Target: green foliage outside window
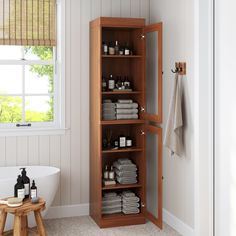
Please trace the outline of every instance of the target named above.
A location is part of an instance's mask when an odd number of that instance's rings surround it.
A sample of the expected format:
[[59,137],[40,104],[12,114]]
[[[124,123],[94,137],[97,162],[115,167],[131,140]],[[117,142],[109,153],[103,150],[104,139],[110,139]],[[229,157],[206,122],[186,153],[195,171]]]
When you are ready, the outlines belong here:
[[[0,96],[0,123],[13,123],[22,121],[22,97],[4,96]],[[49,105],[50,109],[46,112],[42,112],[34,111],[29,110],[25,111],[25,122],[46,122],[53,121],[54,117],[53,97],[50,97],[49,101]],[[49,79],[49,84],[48,93],[52,93],[54,89],[53,78],[54,73],[52,65],[30,65],[30,71],[38,76],[38,80],[40,77],[47,76]],[[53,47],[45,47],[27,46],[29,47],[24,47],[25,53],[29,52],[37,56],[42,60],[51,60],[53,57]]]

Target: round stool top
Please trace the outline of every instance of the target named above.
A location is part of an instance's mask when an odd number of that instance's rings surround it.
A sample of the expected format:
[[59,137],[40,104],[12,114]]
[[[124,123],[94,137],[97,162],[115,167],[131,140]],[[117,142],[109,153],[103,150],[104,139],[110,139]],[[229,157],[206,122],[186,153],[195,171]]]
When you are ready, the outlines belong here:
[[40,198],[39,197],[39,202],[35,204],[31,203],[31,199],[27,199],[23,201],[23,205],[22,205],[18,207],[10,207],[6,205],[2,204],[0,204],[0,211],[4,211],[4,212],[13,214],[21,216],[23,215],[27,215],[29,212],[36,211],[41,211],[45,209],[45,207],[46,203],[44,199]]

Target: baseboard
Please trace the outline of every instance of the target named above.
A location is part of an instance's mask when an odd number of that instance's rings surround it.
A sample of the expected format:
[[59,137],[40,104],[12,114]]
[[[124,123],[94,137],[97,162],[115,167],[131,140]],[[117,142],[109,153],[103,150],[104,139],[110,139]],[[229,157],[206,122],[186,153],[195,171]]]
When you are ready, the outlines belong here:
[[183,236],[194,236],[194,229],[189,226],[183,222],[179,219],[169,212],[167,210],[163,209],[163,221],[174,229]]
[[50,207],[45,217],[47,219],[64,218],[69,217],[84,216],[89,215],[89,204],[79,204],[77,205],[57,206]]
[[[46,216],[44,217],[47,219],[64,218],[68,217],[85,216],[89,215],[89,204],[76,204],[78,205],[58,206],[50,207]],[[163,209],[163,221],[166,223],[182,235],[185,236],[194,236],[194,230],[179,219],[169,212],[167,210]]]

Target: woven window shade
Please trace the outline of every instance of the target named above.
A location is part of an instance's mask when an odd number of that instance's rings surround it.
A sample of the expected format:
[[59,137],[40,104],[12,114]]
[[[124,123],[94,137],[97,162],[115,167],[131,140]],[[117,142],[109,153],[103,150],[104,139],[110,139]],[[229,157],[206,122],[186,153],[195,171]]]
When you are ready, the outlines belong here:
[[15,45],[54,46],[56,45],[56,4],[55,0],[0,0],[0,45]]

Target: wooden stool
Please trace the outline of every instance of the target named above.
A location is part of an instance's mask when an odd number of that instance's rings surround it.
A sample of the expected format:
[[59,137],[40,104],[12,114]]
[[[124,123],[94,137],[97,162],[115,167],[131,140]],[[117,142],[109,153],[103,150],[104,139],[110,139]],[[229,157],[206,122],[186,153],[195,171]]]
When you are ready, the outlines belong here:
[[[46,202],[41,198],[40,197],[39,202],[40,203],[34,204],[32,204],[30,200],[25,200],[22,206],[13,208],[6,205],[1,205],[0,203],[0,236],[3,236],[8,235],[13,233],[14,236],[28,236],[28,232],[35,234],[33,235],[46,236],[46,232],[44,227],[42,218],[41,213],[41,211],[45,209]],[[14,215],[14,228],[13,230],[5,231],[4,233],[5,224],[8,212]],[[30,212],[34,212],[36,222],[37,226],[37,229],[28,227],[28,220],[27,216]]]

